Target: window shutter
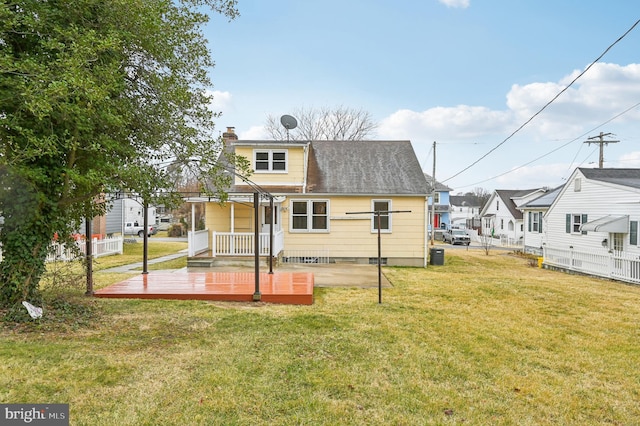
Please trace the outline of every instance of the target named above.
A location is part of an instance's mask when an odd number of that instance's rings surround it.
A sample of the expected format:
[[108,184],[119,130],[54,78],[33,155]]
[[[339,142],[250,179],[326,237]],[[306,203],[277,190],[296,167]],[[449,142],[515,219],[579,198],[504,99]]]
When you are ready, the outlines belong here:
[[532,212],[528,212],[528,231],[531,232],[532,230]]
[[630,245],[638,245],[638,221],[630,221],[630,241]]
[[539,217],[538,233],[542,233],[543,231],[543,214],[544,213],[540,212],[538,213]]
[[566,233],[571,233],[571,214],[566,214]]
[[[586,224],[588,220],[587,218],[587,214],[583,214],[582,217],[581,223],[582,225]],[[582,231],[582,234],[585,235],[587,234],[587,231]]]

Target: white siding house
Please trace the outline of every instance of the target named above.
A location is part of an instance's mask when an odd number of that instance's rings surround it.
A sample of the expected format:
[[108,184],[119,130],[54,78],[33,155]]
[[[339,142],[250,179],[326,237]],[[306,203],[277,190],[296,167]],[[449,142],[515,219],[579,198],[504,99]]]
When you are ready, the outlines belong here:
[[487,235],[492,235],[497,238],[500,238],[503,244],[514,245],[522,245],[524,236],[524,225],[522,211],[518,210],[518,207],[530,201],[544,193],[545,189],[514,190],[495,190],[488,201],[483,208],[481,213],[482,221],[482,234]]
[[557,266],[578,271],[627,281],[640,283],[640,248],[638,244],[638,224],[640,220],[640,169],[596,169],[578,168],[573,173],[550,207],[546,215],[546,240],[544,246],[545,265]]
[[523,249],[525,253],[529,253],[541,256],[543,255],[543,246],[546,242],[546,220],[545,216],[549,208],[560,192],[563,187],[563,185],[552,190],[537,198],[522,205],[518,209],[523,212],[524,228]]
[[455,227],[477,228],[481,225],[479,224],[480,212],[482,207],[480,198],[472,195],[454,196],[450,196],[451,214],[451,225]]

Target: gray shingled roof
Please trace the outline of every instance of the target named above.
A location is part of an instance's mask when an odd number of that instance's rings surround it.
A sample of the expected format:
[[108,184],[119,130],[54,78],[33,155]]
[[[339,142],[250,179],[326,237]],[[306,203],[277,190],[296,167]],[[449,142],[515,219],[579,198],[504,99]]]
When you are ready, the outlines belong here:
[[579,168],[580,171],[586,178],[630,187],[635,188],[640,188],[640,169],[625,169],[605,168],[601,169],[597,168]]
[[427,183],[410,141],[312,141],[310,150],[307,191],[311,193],[336,194],[412,194],[427,195]]
[[503,203],[509,210],[513,218],[518,219],[522,219],[523,217],[522,211],[518,210],[512,198],[524,196],[539,189],[528,189],[526,190],[496,190],[497,195],[502,199]]
[[454,195],[450,195],[450,204],[453,206],[481,207],[482,207],[482,200],[478,197],[474,195],[464,195],[458,196]]

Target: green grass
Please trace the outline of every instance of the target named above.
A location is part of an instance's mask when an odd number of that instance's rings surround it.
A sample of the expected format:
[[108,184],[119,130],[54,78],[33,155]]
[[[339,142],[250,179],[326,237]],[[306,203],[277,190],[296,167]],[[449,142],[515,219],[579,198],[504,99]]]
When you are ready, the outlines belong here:
[[[123,255],[104,256],[94,259],[94,270],[97,271],[114,267],[126,265],[143,261],[143,243],[140,241],[136,243],[127,243],[123,245]],[[186,242],[176,242],[154,241],[150,237],[148,245],[148,259],[152,259],[175,253],[188,247]]]
[[90,300],[97,313],[90,324],[57,329],[36,324],[25,328],[3,327],[0,349],[0,403],[37,402],[70,403],[72,425],[235,424],[239,425],[432,424],[535,425],[636,424],[640,416],[640,327],[640,288],[619,283],[533,268],[526,259],[494,252],[488,257],[479,251],[447,250],[445,265],[426,269],[384,268],[393,288],[383,289],[383,305],[377,304],[377,289],[335,288],[315,289],[315,305],[303,306],[185,301]]

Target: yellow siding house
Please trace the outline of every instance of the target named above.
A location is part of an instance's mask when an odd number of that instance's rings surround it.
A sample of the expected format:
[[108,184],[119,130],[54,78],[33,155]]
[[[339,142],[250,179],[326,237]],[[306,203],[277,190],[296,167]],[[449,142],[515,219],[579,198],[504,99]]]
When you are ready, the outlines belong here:
[[[250,160],[254,171],[248,180],[237,176],[232,187],[228,188],[229,200],[223,204],[213,201],[206,201],[206,231],[201,231],[198,237],[190,236],[190,260],[193,264],[207,260],[214,266],[217,261],[254,255],[255,235],[259,235],[259,254],[264,257],[271,254],[281,262],[329,262],[378,263],[378,215],[370,213],[358,214],[353,213],[380,211],[380,230],[382,246],[382,262],[391,265],[426,266],[427,252],[427,183],[410,141],[259,141],[237,140],[234,133],[226,133],[226,149]],[[254,207],[254,194],[260,193],[258,212]]]

